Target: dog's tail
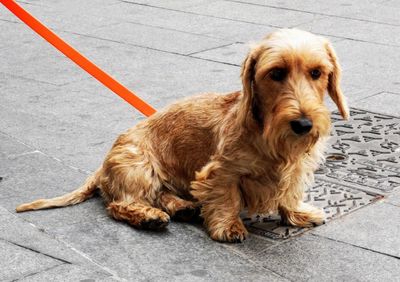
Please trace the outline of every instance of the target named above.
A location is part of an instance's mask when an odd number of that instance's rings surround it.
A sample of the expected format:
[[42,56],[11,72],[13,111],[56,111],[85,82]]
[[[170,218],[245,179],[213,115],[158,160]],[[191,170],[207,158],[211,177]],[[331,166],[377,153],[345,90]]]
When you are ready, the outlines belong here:
[[19,205],[16,209],[17,212],[21,212],[35,210],[45,209],[50,208],[61,207],[78,204],[92,197],[98,188],[98,177],[100,169],[96,171],[96,172],[89,176],[83,185],[77,189],[69,193],[62,196],[49,199],[40,199],[32,202]]

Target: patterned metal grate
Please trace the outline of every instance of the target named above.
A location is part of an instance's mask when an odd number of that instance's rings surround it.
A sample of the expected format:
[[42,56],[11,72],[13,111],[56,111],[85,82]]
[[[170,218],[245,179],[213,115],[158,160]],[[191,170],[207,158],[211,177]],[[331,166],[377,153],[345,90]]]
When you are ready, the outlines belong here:
[[[395,189],[400,187],[400,119],[395,117],[365,111],[352,108],[349,121],[342,121],[338,113],[334,112],[332,116],[333,128],[327,151],[327,158],[325,163],[316,173],[316,181],[314,186],[307,191],[305,201],[324,209],[327,216],[327,222],[333,219],[344,215],[373,202]],[[250,231],[257,234],[275,239],[283,239],[300,234],[308,229],[285,226],[281,224],[279,215],[243,217],[244,222]]]
[[369,192],[382,193],[387,193],[400,186],[400,119],[394,117],[353,109],[352,108],[350,122],[341,121],[337,113],[333,113],[332,118],[334,127],[327,154],[327,160],[325,164],[317,173],[320,178],[340,183],[345,183],[357,189]]

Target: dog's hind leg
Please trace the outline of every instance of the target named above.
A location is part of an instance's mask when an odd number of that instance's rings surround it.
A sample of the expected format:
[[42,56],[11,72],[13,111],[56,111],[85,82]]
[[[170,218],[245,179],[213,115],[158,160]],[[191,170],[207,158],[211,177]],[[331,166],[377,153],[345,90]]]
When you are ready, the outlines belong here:
[[185,200],[170,192],[162,191],[159,197],[158,203],[160,207],[170,215],[174,219],[184,221],[188,221],[200,213],[199,209],[194,202]]
[[161,210],[142,203],[135,202],[131,203],[126,201],[115,201],[108,204],[107,210],[112,217],[118,220],[125,221],[136,228],[145,229],[160,230],[165,228],[168,224],[170,220],[169,215]]

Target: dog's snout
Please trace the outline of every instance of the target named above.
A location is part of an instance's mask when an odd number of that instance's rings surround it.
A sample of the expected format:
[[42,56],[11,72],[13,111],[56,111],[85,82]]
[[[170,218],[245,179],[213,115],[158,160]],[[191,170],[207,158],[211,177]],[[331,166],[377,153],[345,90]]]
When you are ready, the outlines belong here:
[[298,135],[303,135],[311,131],[313,125],[311,120],[307,118],[299,118],[301,119],[292,120],[290,123],[290,125],[293,131],[294,132]]

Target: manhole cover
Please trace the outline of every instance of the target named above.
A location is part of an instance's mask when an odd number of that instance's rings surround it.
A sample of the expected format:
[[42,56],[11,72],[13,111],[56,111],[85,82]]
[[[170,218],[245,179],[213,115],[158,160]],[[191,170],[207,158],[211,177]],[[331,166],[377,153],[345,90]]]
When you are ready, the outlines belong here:
[[[327,222],[371,203],[400,186],[400,119],[395,117],[370,112],[356,109],[351,109],[349,121],[342,121],[337,112],[332,113],[333,128],[327,151],[325,164],[316,172],[316,184],[306,192],[305,201],[324,209],[327,217]],[[301,233],[308,229],[286,226],[281,224],[279,215],[272,215],[268,216],[256,216],[249,218],[243,217],[244,222],[250,231],[257,234],[275,239],[284,239]]]

